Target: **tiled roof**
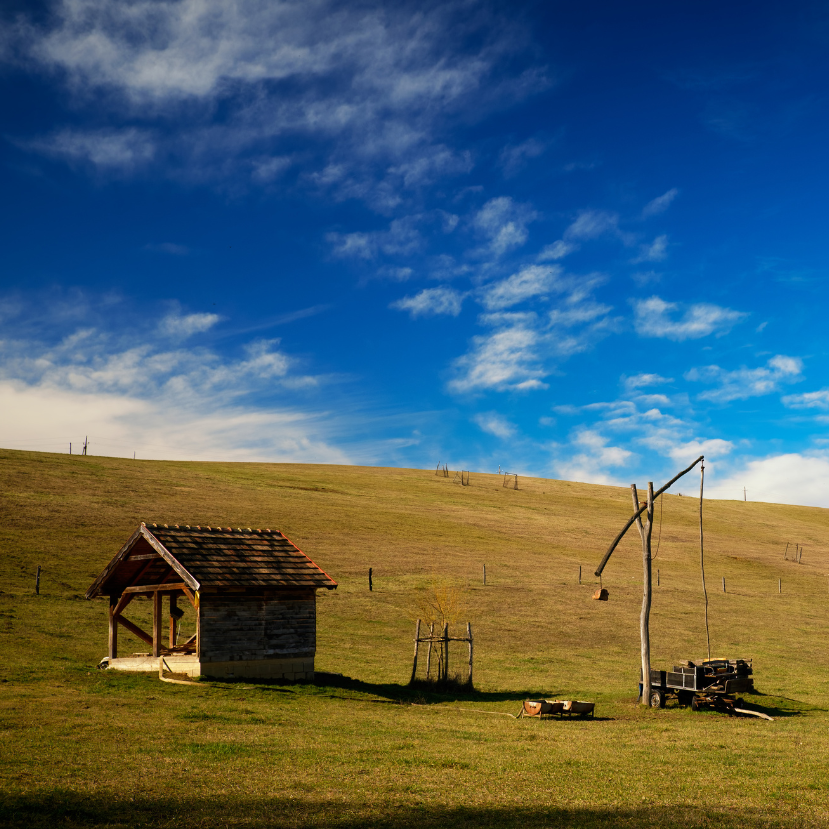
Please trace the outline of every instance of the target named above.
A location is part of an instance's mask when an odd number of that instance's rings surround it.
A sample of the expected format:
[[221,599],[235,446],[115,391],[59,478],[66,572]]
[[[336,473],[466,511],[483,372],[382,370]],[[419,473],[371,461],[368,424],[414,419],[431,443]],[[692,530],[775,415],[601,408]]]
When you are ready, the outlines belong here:
[[[229,587],[293,588],[335,588],[338,584],[279,531],[267,529],[141,524],[134,534],[87,592],[87,596],[117,593],[135,577],[143,584],[155,584],[171,580],[163,578],[171,566],[186,581],[197,589]],[[144,562],[153,549],[161,556],[155,561]]]
[[204,586],[336,587],[336,583],[306,555],[279,531],[268,529],[261,530],[206,527],[174,527],[152,524],[146,528],[186,570]]

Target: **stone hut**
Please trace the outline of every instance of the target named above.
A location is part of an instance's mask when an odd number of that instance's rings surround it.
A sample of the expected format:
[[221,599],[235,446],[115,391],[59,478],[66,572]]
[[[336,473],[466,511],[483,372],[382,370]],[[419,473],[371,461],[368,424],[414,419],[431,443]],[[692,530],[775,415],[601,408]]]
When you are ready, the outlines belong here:
[[[109,597],[109,668],[144,671],[160,669],[160,657],[168,670],[193,676],[269,678],[301,681],[313,679],[316,642],[316,590],[336,588],[337,584],[281,532],[274,530],[147,524],[142,523],[87,591],[86,598]],[[123,616],[131,601],[141,595],[152,599],[152,635]],[[151,653],[118,658],[118,635],[119,625],[152,647]],[[184,615],[177,601],[190,601],[196,613],[196,633],[185,642],[178,642],[178,620]],[[169,636],[164,633],[165,621],[169,622]]]

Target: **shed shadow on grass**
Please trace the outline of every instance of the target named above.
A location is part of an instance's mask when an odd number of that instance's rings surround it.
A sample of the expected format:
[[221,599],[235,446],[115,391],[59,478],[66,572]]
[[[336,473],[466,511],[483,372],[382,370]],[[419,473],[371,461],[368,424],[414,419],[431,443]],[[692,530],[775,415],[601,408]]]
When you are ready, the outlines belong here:
[[705,806],[650,804],[635,808],[498,807],[455,807],[439,805],[386,804],[280,797],[208,797],[193,795],[173,797],[113,796],[111,792],[91,793],[52,789],[42,793],[0,794],[0,812],[4,817],[4,825],[10,829],[40,829],[44,827],[142,827],[178,829],[193,826],[216,826],[248,828],[281,827],[328,829],[432,829],[486,827],[490,829],[578,829],[676,829],[789,829],[824,826],[824,816],[740,808],[725,809]]

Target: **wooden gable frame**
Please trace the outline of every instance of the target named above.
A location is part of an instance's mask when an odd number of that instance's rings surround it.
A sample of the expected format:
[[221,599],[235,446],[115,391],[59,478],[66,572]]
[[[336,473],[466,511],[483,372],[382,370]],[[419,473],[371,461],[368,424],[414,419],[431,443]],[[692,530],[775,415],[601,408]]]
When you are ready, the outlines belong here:
[[[119,624],[151,647],[154,658],[174,651],[186,652],[197,647],[197,635],[178,648],[176,644],[176,623],[179,616],[177,605],[178,596],[185,596],[197,610],[200,584],[151,533],[143,522],[136,530],[86,593],[87,598],[103,595],[109,595],[109,640],[108,655],[111,660],[117,658]],[[151,596],[153,603],[153,627],[151,635],[123,616],[123,612],[137,595]],[[167,646],[163,646],[163,598],[166,594],[169,602],[169,637]],[[120,572],[128,576],[122,581],[117,580]]]

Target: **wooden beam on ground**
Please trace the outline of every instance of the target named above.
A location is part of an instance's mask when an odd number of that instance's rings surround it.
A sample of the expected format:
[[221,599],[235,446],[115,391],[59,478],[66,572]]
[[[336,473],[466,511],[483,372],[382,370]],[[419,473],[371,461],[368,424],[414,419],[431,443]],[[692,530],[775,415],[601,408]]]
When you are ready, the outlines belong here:
[[147,634],[136,625],[131,622],[123,616],[117,616],[117,623],[122,625],[130,632],[138,638],[151,646],[153,642],[152,637]]

